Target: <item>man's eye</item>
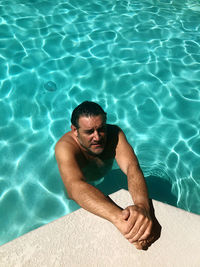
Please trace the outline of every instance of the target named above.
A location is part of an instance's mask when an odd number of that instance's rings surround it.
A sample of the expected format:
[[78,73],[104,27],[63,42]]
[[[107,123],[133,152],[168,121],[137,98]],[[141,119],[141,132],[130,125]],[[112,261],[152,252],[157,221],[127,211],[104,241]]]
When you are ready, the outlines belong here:
[[93,130],[89,130],[91,131],[86,131],[86,134],[92,134],[93,132]]

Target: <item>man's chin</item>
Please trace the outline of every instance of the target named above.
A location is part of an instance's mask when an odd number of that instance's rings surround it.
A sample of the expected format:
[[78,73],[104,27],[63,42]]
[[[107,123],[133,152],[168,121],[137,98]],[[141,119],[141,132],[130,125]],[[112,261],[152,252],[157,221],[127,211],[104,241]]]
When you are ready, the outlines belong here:
[[94,148],[90,148],[90,150],[89,150],[92,154],[97,155],[99,155],[103,153],[104,149],[104,147],[98,147]]
[[89,147],[87,147],[80,143],[83,149],[89,153],[89,154],[94,155],[98,155],[102,154],[104,150],[104,146],[102,145],[96,146],[98,145],[94,146],[96,145],[92,145]]

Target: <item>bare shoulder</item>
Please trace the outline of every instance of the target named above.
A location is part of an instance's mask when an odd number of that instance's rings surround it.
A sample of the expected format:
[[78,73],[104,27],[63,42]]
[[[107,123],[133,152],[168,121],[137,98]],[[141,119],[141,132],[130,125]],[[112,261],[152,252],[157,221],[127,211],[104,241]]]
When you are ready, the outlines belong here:
[[76,141],[72,135],[70,131],[64,135],[57,143],[55,147],[55,154],[57,162],[61,177],[68,191],[69,194],[71,189],[70,189],[73,182],[83,180],[84,176],[81,170],[82,159],[80,149]]
[[70,155],[75,155],[79,150],[77,143],[73,137],[71,133],[72,132],[68,132],[56,143],[55,150],[55,154],[57,159],[61,158],[64,159]]

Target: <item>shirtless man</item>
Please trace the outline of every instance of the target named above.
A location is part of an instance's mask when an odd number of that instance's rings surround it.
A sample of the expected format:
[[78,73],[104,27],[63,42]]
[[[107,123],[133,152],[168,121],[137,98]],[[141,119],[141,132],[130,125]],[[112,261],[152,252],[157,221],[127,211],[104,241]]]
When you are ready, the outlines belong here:
[[[148,194],[143,174],[141,170],[136,156],[132,148],[128,142],[122,130],[118,126],[106,124],[106,114],[100,106],[93,102],[85,101],[74,109],[71,119],[71,131],[65,134],[57,143],[55,149],[55,153],[60,173],[69,197],[78,203],[82,207],[90,212],[110,221],[124,236],[129,242],[134,244],[139,249],[143,249],[150,245],[151,241],[152,229],[153,223],[150,212],[150,208]],[[128,188],[133,200],[134,204],[123,210],[108,197],[95,187],[87,182],[96,180],[104,176],[111,168],[115,158],[122,171],[126,174],[128,182]]]

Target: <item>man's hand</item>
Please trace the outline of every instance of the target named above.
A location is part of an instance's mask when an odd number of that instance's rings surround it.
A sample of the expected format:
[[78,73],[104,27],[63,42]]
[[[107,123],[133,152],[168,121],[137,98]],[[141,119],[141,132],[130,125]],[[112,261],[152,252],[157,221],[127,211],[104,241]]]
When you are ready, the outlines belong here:
[[[145,239],[142,237],[140,237],[140,239],[134,242],[133,243],[137,249],[142,250],[147,250],[151,245],[152,244],[159,238],[161,234],[161,230],[162,228],[157,219],[155,216],[152,200],[151,199],[149,203],[150,205],[150,214],[152,223],[151,232],[149,236]],[[125,221],[126,220],[129,218],[130,214],[129,210],[130,208],[131,207],[127,207],[126,209],[122,211],[122,212],[124,216]]]
[[135,243],[134,242],[147,240],[151,233],[152,227],[152,220],[148,211],[141,207],[134,205],[130,206],[129,206],[124,210],[122,211],[123,217],[128,223],[130,225],[129,232],[124,235],[127,240],[131,243]]
[[118,229],[130,243],[132,243],[139,249],[143,249],[144,245],[145,247],[147,242],[149,235],[150,237],[152,226],[152,221],[148,212],[144,209],[135,205],[131,205],[133,206],[129,206],[121,212],[121,217],[114,223],[115,225]]
[[118,216],[116,220],[113,223],[121,233],[121,234],[125,236],[125,235],[129,233],[133,227],[132,223],[130,222],[132,221],[128,221],[129,215],[130,217],[130,213],[129,211],[125,209],[126,210],[121,210],[120,212],[120,216]]
[[148,212],[144,209],[135,205],[128,206],[128,207],[122,211],[122,218],[118,222],[116,225],[119,230],[130,243],[134,244],[137,249],[147,249],[149,246],[151,242],[148,238],[149,238],[151,233],[152,227],[152,221],[150,216]]

